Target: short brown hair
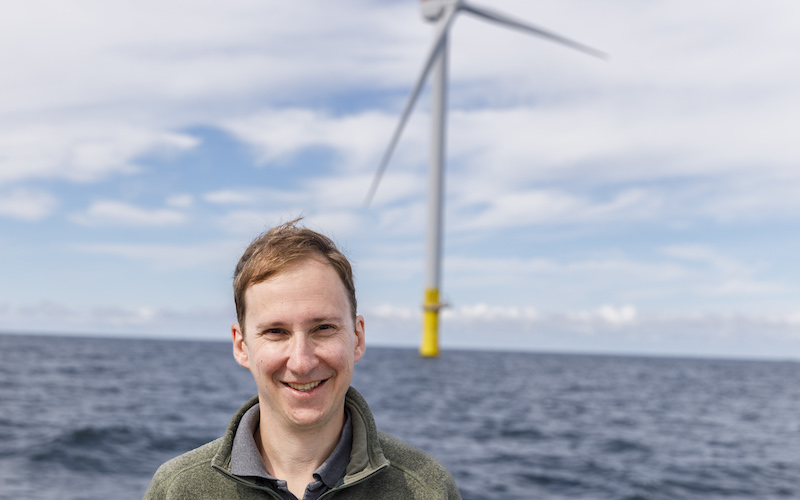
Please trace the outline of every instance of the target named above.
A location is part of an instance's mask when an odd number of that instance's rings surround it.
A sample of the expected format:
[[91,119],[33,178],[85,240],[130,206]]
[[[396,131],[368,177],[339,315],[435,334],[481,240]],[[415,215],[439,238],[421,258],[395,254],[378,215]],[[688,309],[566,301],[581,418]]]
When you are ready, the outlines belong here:
[[337,273],[343,283],[349,299],[353,318],[356,317],[357,305],[353,275],[350,263],[330,238],[307,228],[298,226],[301,217],[272,228],[255,238],[246,249],[236,266],[233,279],[234,300],[238,322],[243,333],[246,308],[244,296],[249,287],[266,280],[293,265],[304,260],[316,258],[328,263]]

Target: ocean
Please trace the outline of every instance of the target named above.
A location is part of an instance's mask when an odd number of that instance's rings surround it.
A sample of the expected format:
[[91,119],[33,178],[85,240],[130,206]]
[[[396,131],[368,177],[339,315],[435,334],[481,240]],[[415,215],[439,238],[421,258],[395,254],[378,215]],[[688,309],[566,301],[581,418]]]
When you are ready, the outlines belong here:
[[[367,398],[379,427],[433,454],[452,471],[464,499],[755,499],[800,498],[800,362],[658,358],[510,352],[444,351],[439,359],[421,359],[414,349],[370,347],[356,367],[353,385]],[[234,411],[256,392],[250,373],[235,364],[228,342],[133,340],[15,335],[0,335],[0,498],[36,500],[140,499],[157,467],[166,460],[220,436]]]

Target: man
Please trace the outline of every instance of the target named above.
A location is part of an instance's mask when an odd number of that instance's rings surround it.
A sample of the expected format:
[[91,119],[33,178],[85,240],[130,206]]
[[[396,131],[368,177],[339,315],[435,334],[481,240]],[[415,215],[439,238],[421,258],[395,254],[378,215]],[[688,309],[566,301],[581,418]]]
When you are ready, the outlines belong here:
[[144,499],[343,499],[460,499],[452,475],[431,456],[387,434],[377,431],[371,412],[361,395],[350,387],[354,365],[365,352],[365,322],[358,314],[352,271],[349,262],[328,237],[297,225],[298,220],[268,230],[247,247],[236,268],[233,286],[238,322],[232,325],[234,359],[253,374],[259,394],[241,408],[232,419],[223,437],[167,462],[158,469]]

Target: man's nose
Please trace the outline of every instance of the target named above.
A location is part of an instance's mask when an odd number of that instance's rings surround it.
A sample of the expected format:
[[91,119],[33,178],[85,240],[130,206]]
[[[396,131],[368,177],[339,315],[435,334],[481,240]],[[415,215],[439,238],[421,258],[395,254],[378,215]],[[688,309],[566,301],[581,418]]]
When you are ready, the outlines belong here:
[[294,373],[303,374],[309,373],[318,365],[318,360],[313,342],[305,335],[297,334],[293,336],[288,360],[287,361],[287,368]]

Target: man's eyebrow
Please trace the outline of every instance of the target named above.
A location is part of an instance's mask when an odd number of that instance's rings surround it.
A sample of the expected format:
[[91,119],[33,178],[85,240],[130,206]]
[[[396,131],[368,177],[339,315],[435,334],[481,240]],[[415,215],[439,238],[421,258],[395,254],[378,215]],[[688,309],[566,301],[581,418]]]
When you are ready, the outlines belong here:
[[[346,322],[346,315],[342,315],[337,313],[338,314],[324,315],[317,316],[308,320],[308,323],[314,324],[331,323],[342,324]],[[273,321],[269,320],[263,321],[255,324],[255,329],[259,331],[262,330],[274,328],[286,328],[289,322],[282,320],[277,320]]]
[[316,317],[311,319],[310,322],[315,323],[343,323],[345,317],[341,315],[335,314],[334,315],[322,316]]
[[256,318],[255,325],[256,329],[271,328],[281,328],[286,326],[291,322],[291,318],[287,319],[282,318],[266,317],[264,318]]
[[282,328],[286,325],[280,322],[259,322],[261,323],[256,323],[255,328],[256,331],[260,331],[275,328]]

